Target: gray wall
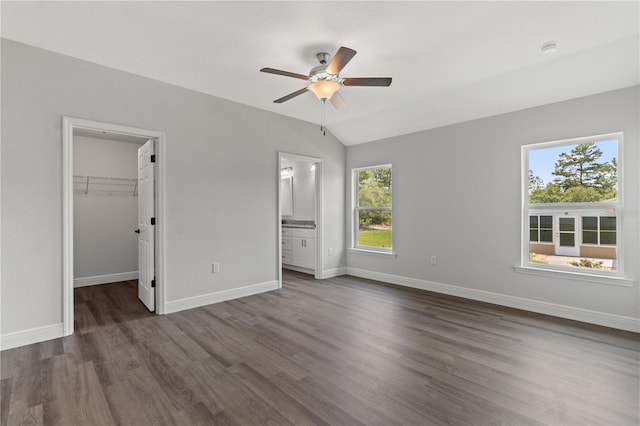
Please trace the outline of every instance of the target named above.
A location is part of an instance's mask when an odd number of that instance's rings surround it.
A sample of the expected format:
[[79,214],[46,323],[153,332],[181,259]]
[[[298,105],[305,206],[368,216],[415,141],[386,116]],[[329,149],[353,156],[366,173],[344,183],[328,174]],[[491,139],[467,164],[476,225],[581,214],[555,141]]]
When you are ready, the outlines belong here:
[[[108,185],[90,185],[87,193],[79,193],[76,189],[84,189],[84,184],[74,185],[74,279],[134,272],[138,271],[137,235],[133,232],[137,227],[138,198],[133,195],[133,188]],[[73,155],[74,175],[125,178],[137,178],[137,152],[139,144],[80,136],[74,136]]]
[[[348,270],[352,272],[366,271],[413,279],[418,283],[438,283],[493,294],[510,296],[633,318],[639,318],[638,265],[640,153],[638,139],[639,90],[635,87],[578,99],[360,145],[347,147],[347,168],[393,163],[393,234],[397,258],[383,258],[354,253],[348,253]],[[623,219],[624,259],[627,277],[635,281],[631,287],[517,273],[512,267],[520,262],[521,240],[521,145],[608,133],[624,131],[624,203]],[[437,265],[431,265],[428,258],[437,255]],[[346,187],[350,198],[351,187],[348,181]],[[345,217],[350,221],[351,214],[349,210]]]
[[[322,136],[315,124],[303,122],[185,89],[2,39],[2,170],[1,333],[5,334],[62,323],[62,115],[166,132],[166,218],[166,253],[167,262],[166,293],[168,302],[274,280],[278,278],[277,239],[278,228],[277,189],[279,181],[278,152],[282,151],[322,158],[324,171],[324,247],[333,247],[334,255],[323,258],[323,269],[328,270],[344,267],[344,189],[345,147],[331,135]],[[221,273],[211,274],[211,262],[220,262]]]

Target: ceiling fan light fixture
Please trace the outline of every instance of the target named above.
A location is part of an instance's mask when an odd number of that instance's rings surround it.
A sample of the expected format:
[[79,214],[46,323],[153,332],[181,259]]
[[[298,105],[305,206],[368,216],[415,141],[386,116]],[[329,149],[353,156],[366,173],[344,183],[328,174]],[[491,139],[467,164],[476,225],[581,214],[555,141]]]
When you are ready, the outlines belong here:
[[340,83],[335,81],[329,80],[319,80],[311,83],[307,88],[309,90],[313,92],[319,100],[331,99],[334,93],[340,89]]

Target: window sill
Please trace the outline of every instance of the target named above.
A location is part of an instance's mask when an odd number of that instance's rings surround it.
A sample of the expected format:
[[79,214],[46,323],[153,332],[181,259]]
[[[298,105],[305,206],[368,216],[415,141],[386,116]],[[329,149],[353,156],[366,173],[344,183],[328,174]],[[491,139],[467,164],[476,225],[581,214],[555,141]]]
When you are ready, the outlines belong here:
[[563,278],[572,280],[593,282],[600,284],[613,285],[625,287],[632,287],[635,281],[624,277],[599,275],[562,270],[538,268],[539,267],[523,266],[517,265],[513,267],[516,272],[521,273],[558,278]]
[[358,254],[376,256],[390,258],[396,258],[397,254],[394,252],[387,252],[357,248],[349,248],[347,253]]

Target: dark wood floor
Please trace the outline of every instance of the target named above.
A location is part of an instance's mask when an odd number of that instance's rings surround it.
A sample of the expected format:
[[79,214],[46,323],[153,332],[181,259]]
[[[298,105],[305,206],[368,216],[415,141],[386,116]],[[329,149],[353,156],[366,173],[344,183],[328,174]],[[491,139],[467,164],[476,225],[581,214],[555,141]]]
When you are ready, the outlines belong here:
[[1,352],[1,424],[130,425],[165,424],[276,425],[299,424],[357,425],[362,424],[393,425],[467,424],[635,425],[639,424],[639,335],[349,277],[317,281],[304,274],[285,272],[282,290],[164,316],[151,315],[137,300],[135,281],[75,289],[76,333],[72,336]]

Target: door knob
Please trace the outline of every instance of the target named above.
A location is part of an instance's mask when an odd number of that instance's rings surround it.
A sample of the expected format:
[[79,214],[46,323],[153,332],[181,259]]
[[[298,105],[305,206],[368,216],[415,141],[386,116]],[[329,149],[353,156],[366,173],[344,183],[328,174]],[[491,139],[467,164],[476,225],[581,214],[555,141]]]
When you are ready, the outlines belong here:
[[140,233],[140,229],[136,229],[134,232],[139,234]]

